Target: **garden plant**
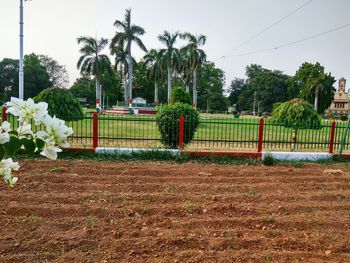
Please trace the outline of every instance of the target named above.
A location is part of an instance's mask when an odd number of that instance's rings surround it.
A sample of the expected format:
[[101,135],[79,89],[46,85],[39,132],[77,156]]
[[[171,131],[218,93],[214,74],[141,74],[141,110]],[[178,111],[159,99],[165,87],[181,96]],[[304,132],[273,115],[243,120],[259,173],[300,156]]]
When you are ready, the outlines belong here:
[[[18,179],[19,178],[13,175],[13,171],[17,171],[20,167],[18,162],[13,162],[13,158],[19,151],[23,151],[27,153],[34,153],[38,152],[49,159],[53,160],[57,159],[57,153],[62,151],[61,147],[69,147],[67,139],[73,132],[72,128],[67,127],[64,121],[55,117],[51,117],[48,112],[48,104],[44,102],[36,103],[30,98],[26,101],[13,97],[10,102],[5,103],[8,108],[6,112],[13,115],[18,118],[19,124],[17,130],[11,130],[10,123],[6,121],[1,124],[0,143],[0,177],[3,177],[4,181],[11,186],[14,186]],[[39,127],[45,127],[40,131]],[[38,130],[35,132],[32,130]]]

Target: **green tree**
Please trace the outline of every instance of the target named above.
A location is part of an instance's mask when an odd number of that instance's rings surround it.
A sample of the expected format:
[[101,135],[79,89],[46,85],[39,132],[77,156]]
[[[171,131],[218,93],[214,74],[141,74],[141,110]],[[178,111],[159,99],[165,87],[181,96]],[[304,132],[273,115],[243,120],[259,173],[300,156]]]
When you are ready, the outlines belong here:
[[139,36],[141,36],[146,32],[142,27],[132,24],[131,23],[131,9],[126,9],[124,21],[116,20],[114,25],[117,29],[121,29],[121,31],[117,31],[111,42],[111,47],[116,46],[125,46],[125,48],[128,53],[128,90],[129,94],[128,95],[128,99],[132,99],[133,75],[133,67],[131,49],[132,43],[135,42],[144,52],[148,52],[146,48]]
[[317,129],[322,127],[321,118],[316,111],[315,111],[310,103],[301,99],[297,98],[280,104],[274,109],[273,114],[273,121],[280,124],[283,124],[284,126],[292,128],[294,134],[293,135],[294,140],[293,145],[293,152],[296,148],[297,137],[299,129]]
[[214,63],[206,61],[202,66],[201,70],[199,74],[198,99],[198,108],[203,110],[224,111],[227,109],[227,100],[224,94],[225,76],[224,71],[216,67]]
[[[239,78],[234,78],[236,79],[232,80],[231,84],[228,90],[229,94],[229,95],[228,99],[231,106],[233,105],[237,105],[239,97],[242,92],[245,88],[246,87],[246,83],[245,79]],[[237,110],[240,110],[238,107]]]
[[163,34],[158,36],[159,41],[166,46],[165,48],[160,50],[160,53],[165,64],[167,68],[167,81],[168,85],[167,94],[167,100],[169,103],[171,96],[172,82],[172,78],[173,70],[178,60],[179,56],[179,49],[175,47],[175,45],[178,35],[179,37],[179,32],[171,33],[165,30]]
[[46,69],[48,73],[51,82],[53,86],[61,88],[65,88],[69,83],[69,79],[67,71],[65,67],[66,66],[61,65],[54,59],[46,55],[38,55],[39,59],[41,63]]
[[79,37],[77,40],[79,44],[84,44],[79,51],[83,54],[79,59],[77,64],[77,68],[81,70],[81,74],[93,75],[96,80],[96,109],[98,110],[100,109],[101,91],[100,81],[102,76],[102,72],[111,71],[111,64],[109,59],[107,55],[101,53],[108,43],[107,39],[102,38],[98,40],[91,37]]
[[291,77],[278,70],[271,70],[263,68],[259,65],[252,64],[252,65],[246,67],[246,75],[247,77],[245,85],[243,85],[239,95],[238,94],[237,107],[240,110],[246,110],[253,111],[255,100],[255,111],[263,111],[272,112],[273,104],[277,102],[282,102],[288,100],[288,89],[290,82]]
[[17,60],[8,58],[4,58],[0,63],[0,98],[1,102],[5,102],[9,100],[11,96],[18,97],[18,81],[19,61]]
[[301,65],[295,75],[294,80],[296,86],[299,91],[299,96],[304,99],[314,104],[314,107],[317,112],[322,113],[328,108],[332,101],[334,97],[335,89],[333,85],[335,82],[335,78],[329,73],[325,73],[325,68],[318,63],[314,64],[306,62]]
[[151,49],[144,57],[145,64],[147,69],[147,73],[148,79],[154,82],[154,103],[158,104],[159,102],[159,83],[162,79],[162,72],[163,74],[162,65],[162,60],[161,55],[159,51],[154,49]]
[[94,105],[95,103],[96,98],[95,87],[95,83],[94,79],[92,79],[86,76],[84,76],[77,79],[76,80],[69,90],[76,98],[86,98],[89,105]]
[[24,56],[24,97],[27,98],[33,98],[43,90],[51,86],[52,84],[50,81],[49,75],[45,67],[41,62],[39,56],[33,53]]
[[189,60],[189,66],[193,74],[193,103],[196,108],[197,105],[197,85],[198,73],[202,65],[206,60],[206,54],[203,49],[200,49],[201,46],[205,45],[206,41],[206,36],[202,35],[196,36],[192,34],[187,32],[188,33],[181,34],[180,37],[188,41],[188,43],[184,48],[185,51],[188,52]]

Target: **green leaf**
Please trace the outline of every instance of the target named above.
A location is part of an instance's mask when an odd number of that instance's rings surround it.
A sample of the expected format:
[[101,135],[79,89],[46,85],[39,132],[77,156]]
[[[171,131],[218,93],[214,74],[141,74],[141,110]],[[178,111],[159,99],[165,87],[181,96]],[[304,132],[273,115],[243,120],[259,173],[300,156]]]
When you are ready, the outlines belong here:
[[35,143],[37,148],[38,148],[38,151],[41,151],[45,145],[45,142],[44,141],[40,139],[36,139]]
[[16,137],[14,136],[10,136],[10,141],[4,144],[5,152],[10,156],[14,156],[21,147],[22,145],[22,141]]
[[4,157],[5,153],[4,146],[2,145],[0,145],[0,159],[1,161]]
[[29,153],[34,153],[35,151],[36,145],[33,140],[26,139],[22,139],[21,141],[24,147],[26,152]]

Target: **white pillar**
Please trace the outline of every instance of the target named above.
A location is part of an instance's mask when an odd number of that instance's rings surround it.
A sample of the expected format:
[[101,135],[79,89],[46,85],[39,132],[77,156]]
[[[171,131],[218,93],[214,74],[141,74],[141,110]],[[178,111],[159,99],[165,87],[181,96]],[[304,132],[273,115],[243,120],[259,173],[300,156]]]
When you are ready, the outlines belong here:
[[20,27],[20,51],[19,70],[19,97],[20,99],[24,99],[24,79],[23,62],[24,58],[23,45],[23,37],[24,39],[23,30],[23,0],[20,0],[20,23],[19,21]]

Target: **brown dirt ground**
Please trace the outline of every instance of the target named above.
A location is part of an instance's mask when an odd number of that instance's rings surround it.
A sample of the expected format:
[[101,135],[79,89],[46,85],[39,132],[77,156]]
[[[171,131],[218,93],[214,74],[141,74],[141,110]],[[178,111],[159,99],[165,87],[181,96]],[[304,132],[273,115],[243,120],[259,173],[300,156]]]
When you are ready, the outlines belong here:
[[60,160],[55,162],[44,160],[21,160],[20,180],[13,190],[0,182],[0,194],[2,198],[0,210],[0,262],[350,262],[350,164],[327,165],[306,165],[301,168],[280,165],[271,167],[257,166],[237,166],[190,163],[182,164],[138,162],[106,162],[71,160]]

